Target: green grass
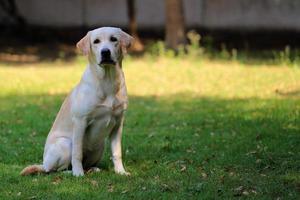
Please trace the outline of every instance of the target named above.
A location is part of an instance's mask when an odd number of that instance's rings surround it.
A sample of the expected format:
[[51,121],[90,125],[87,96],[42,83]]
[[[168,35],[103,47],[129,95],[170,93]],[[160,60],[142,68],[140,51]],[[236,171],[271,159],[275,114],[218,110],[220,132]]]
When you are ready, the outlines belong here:
[[100,166],[103,172],[86,175],[82,178],[75,178],[68,174],[58,173],[25,177],[18,176],[21,169],[27,165],[35,163],[41,163],[44,143],[49,130],[62,102],[66,95],[79,79],[84,69],[85,59],[81,57],[71,62],[60,61],[25,64],[0,64],[0,178],[1,182],[0,199],[216,199],[236,199],[240,198],[259,199],[299,199],[300,177],[300,69],[286,66],[258,65],[250,65],[232,61],[212,61],[208,59],[160,57],[145,56],[140,58],[128,57],[124,65],[130,100],[129,108],[127,112],[123,138],[123,155],[126,169],[133,175],[128,178],[114,174],[108,147]]

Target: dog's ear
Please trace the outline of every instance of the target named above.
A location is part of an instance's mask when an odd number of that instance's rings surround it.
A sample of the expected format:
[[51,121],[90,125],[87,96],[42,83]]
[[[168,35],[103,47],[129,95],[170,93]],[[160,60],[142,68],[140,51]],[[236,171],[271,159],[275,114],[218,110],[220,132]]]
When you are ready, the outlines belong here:
[[130,47],[133,42],[134,38],[125,32],[120,29],[120,39],[122,51],[124,53],[126,53],[128,48],[130,48]]
[[90,50],[90,32],[89,32],[78,42],[77,42],[76,46],[84,55],[88,55]]

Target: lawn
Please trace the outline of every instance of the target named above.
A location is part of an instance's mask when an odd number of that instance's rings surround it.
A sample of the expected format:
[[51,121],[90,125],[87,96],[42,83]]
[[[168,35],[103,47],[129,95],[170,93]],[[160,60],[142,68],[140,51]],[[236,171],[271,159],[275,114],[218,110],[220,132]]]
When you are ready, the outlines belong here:
[[81,178],[76,178],[64,173],[23,177],[18,174],[28,164],[41,163],[44,143],[49,130],[63,100],[72,87],[79,81],[86,62],[82,56],[69,61],[58,60],[53,62],[46,61],[18,64],[0,62],[0,178],[1,182],[0,199],[217,199],[300,199],[300,68],[289,66],[254,64],[245,64],[235,61],[231,61],[188,58],[154,57],[141,57],[129,57],[125,60],[124,67],[130,99],[123,135],[123,156],[126,169],[133,175],[126,177],[114,174],[108,144],[100,166],[102,172],[89,174]]

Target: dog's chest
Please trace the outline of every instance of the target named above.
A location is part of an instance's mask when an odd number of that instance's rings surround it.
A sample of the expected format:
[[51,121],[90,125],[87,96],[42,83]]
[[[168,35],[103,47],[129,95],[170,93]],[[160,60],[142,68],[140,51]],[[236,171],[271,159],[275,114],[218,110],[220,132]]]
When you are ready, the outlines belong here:
[[106,98],[102,98],[99,102],[95,107],[88,120],[88,126],[86,138],[89,142],[92,142],[99,141],[107,136],[112,130],[116,124],[119,117],[120,117],[124,110],[125,106],[124,102],[120,101],[121,100],[114,96],[107,96]]
[[106,117],[117,117],[120,115],[121,115],[125,108],[125,101],[124,103],[121,99],[117,98],[117,96],[110,95],[105,97],[100,98],[100,100],[96,105],[94,110],[91,116],[95,119],[97,118]]

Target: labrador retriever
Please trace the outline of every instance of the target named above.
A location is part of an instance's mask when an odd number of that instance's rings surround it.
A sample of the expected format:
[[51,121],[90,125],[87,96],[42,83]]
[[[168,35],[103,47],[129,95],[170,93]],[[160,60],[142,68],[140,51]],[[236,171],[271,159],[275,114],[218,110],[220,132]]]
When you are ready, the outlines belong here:
[[22,170],[21,175],[26,175],[44,172],[45,173],[64,170],[72,167],[72,174],[75,176],[84,176],[84,169],[89,169],[96,166],[101,159],[104,147],[105,138],[108,136],[110,140],[114,170],[117,174],[130,175],[125,170],[122,162],[121,145],[121,141],[124,118],[124,111],[126,110],[128,101],[125,80],[122,68],[122,59],[125,52],[132,42],[133,38],[128,34],[118,28],[112,27],[103,27],[88,32],[77,44],[77,48],[88,57],[88,64],[78,85],[72,90],[63,103],[46,140],[43,157],[43,165],[31,165]]

